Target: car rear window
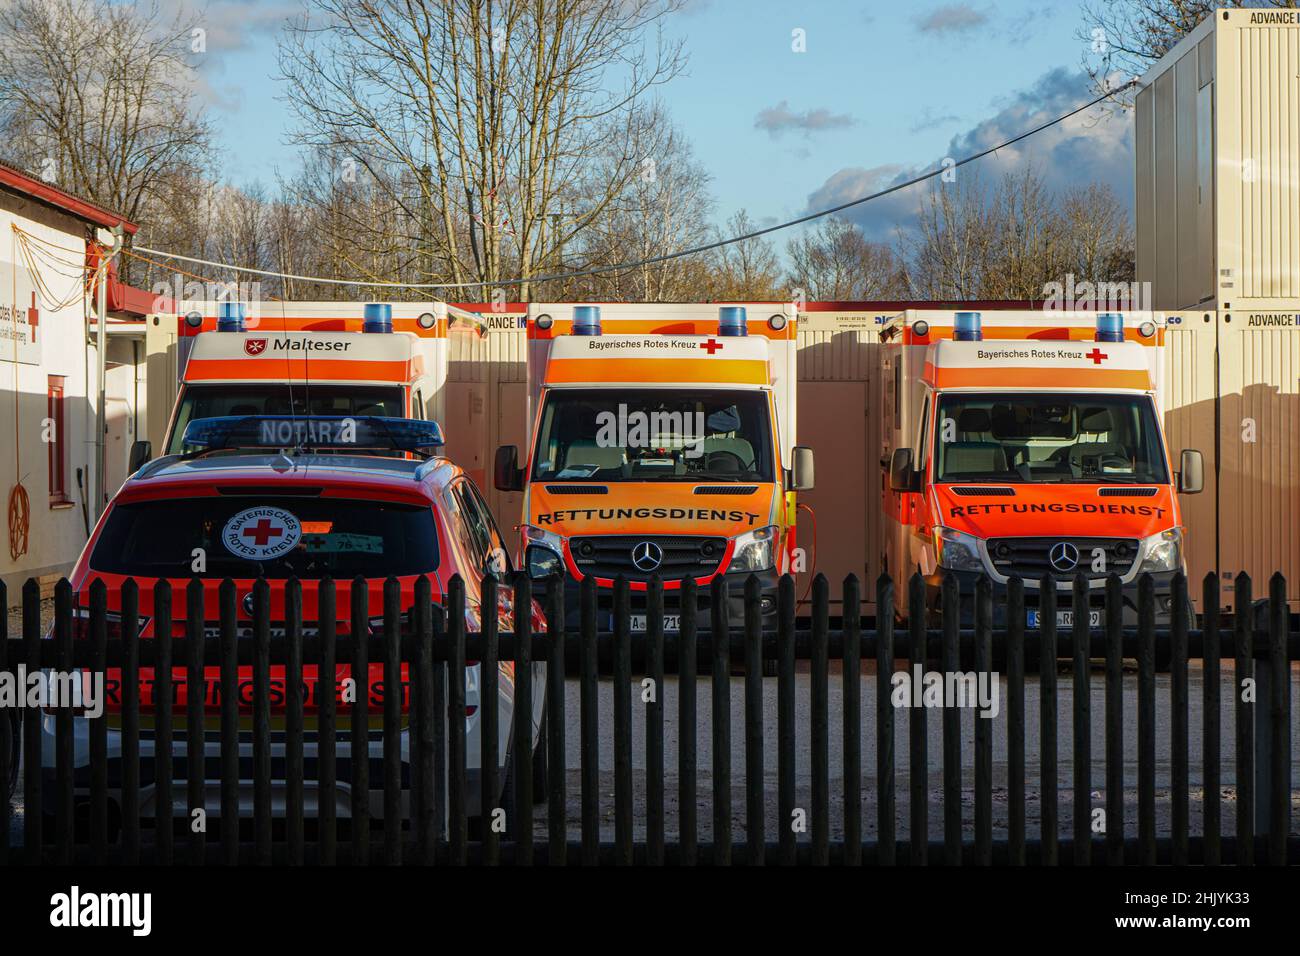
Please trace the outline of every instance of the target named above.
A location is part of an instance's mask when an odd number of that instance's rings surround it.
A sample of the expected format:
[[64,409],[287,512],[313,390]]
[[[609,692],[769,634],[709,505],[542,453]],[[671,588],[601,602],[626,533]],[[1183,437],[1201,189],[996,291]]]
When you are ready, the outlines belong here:
[[439,557],[435,522],[429,506],[352,499],[225,495],[212,497],[127,503],[114,506],[89,561],[90,567],[100,572],[142,576],[190,576],[200,555],[206,566],[199,576],[214,577],[320,578],[365,576],[370,578],[430,573],[437,569]]

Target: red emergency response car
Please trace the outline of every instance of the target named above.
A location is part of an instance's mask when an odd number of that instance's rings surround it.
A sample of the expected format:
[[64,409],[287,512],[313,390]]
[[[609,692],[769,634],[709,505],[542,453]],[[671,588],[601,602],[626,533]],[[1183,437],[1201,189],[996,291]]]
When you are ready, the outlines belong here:
[[[454,574],[466,581],[468,629],[477,630],[482,615],[480,581],[485,566],[502,576],[511,570],[501,534],[478,489],[461,468],[443,457],[421,457],[442,441],[436,423],[401,419],[236,417],[193,421],[184,442],[198,451],[161,458],[142,468],[122,486],[95,528],[71,575],[79,630],[87,622],[90,584],[98,578],[106,583],[111,630],[120,624],[122,587],[129,578],[138,584],[141,640],[154,638],[154,585],[167,578],[173,586],[173,635],[185,634],[185,588],[195,575],[204,583],[206,629],[214,634],[219,622],[218,591],[224,578],[235,581],[241,639],[252,639],[253,583],[261,576],[269,582],[272,635],[283,626],[286,581],[301,580],[304,631],[315,632],[318,583],[327,575],[336,581],[337,633],[349,633],[352,581],[359,575],[366,578],[371,629],[383,628],[383,584],[391,575],[399,582],[404,617],[412,609],[417,578],[428,576],[434,604],[441,604]],[[479,815],[479,663],[466,673],[468,812]],[[141,817],[154,819],[151,668],[141,666]],[[498,780],[507,781],[513,745],[514,665],[507,661],[499,666]],[[315,811],[313,714],[318,700],[317,667],[304,663],[307,777],[304,808],[310,817]],[[121,780],[111,765],[121,759],[119,670],[106,674],[109,781]],[[537,775],[544,772],[542,727],[546,665],[533,664],[533,751]],[[74,772],[79,800],[90,794],[89,720],[77,717]],[[350,816],[350,748],[346,733],[338,736],[338,816]],[[251,732],[241,737],[241,816],[252,816]],[[218,728],[220,667],[206,667],[209,722]],[[382,713],[382,664],[372,661],[366,680],[373,714]],[[183,760],[177,762],[172,793],[176,819],[188,818]],[[43,715],[43,767],[54,768],[54,716]],[[252,713],[252,667],[239,669],[241,713]],[[272,716],[283,711],[284,667],[272,666]],[[498,622],[504,631],[512,626],[510,587],[498,588]],[[209,816],[220,815],[219,779],[210,772],[206,805]],[[370,742],[371,781],[382,781],[382,740]],[[184,715],[186,671],[177,661],[175,714]],[[207,744],[208,767],[218,766],[221,743],[214,733]],[[369,798],[372,818],[383,817],[382,792],[374,791]],[[539,604],[530,607],[534,631],[545,627]],[[341,683],[352,671],[341,659],[335,677]],[[273,734],[273,767],[284,750]],[[503,792],[501,806],[511,814],[514,800]],[[273,804],[280,813],[285,803],[277,792]]]

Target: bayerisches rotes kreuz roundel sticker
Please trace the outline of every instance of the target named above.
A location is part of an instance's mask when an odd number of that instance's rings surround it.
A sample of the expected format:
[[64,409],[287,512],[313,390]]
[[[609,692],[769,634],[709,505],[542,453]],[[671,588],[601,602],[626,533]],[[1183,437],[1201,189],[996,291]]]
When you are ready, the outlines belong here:
[[222,542],[226,549],[236,556],[251,560],[266,560],[278,558],[292,550],[301,538],[301,524],[295,515],[285,509],[268,506],[261,506],[240,511],[229,519],[222,530]]

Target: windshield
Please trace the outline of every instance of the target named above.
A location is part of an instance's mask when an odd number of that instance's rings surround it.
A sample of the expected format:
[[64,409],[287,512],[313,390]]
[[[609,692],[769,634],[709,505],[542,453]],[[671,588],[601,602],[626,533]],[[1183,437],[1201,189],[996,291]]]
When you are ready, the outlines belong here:
[[551,390],[544,405],[534,458],[533,480],[660,481],[773,481],[772,445],[767,394],[762,391],[717,390],[686,394],[661,390],[599,391]]
[[197,498],[126,503],[113,508],[90,559],[90,567],[99,572],[148,577],[189,577],[197,554],[202,555],[206,566],[200,576],[215,578],[266,578],[379,577],[432,573],[438,566],[437,531],[429,506],[333,498],[222,495]]
[[1168,479],[1163,448],[1151,399],[1147,396],[990,394],[970,395],[941,395],[935,440],[935,480],[940,482],[1119,483],[1167,483]]
[[399,386],[343,385],[324,383],[280,383],[264,384],[224,383],[207,385],[186,384],[183,392],[166,454],[178,454],[184,450],[181,441],[185,428],[192,420],[212,417],[250,415],[306,415],[404,417],[403,389]]

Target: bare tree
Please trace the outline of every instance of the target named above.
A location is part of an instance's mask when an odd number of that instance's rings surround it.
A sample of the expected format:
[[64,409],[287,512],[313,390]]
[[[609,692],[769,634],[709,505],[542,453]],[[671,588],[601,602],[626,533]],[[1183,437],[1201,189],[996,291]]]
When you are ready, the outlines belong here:
[[804,290],[807,298],[817,300],[865,300],[891,298],[898,293],[899,264],[893,250],[887,245],[868,241],[858,226],[838,217],[827,217],[815,228],[789,241],[787,245],[788,272],[787,281],[790,287]]
[[1078,35],[1085,46],[1084,64],[1098,92],[1113,86],[1117,74],[1123,79],[1141,74],[1203,20],[1220,8],[1297,8],[1297,0],[1089,0],[1083,6],[1083,25]]
[[907,277],[912,297],[930,300],[978,298],[983,286],[990,253],[993,229],[985,186],[977,176],[970,175],[962,177],[954,189],[932,182],[929,194],[922,207],[914,233],[900,233],[899,247],[908,261]]
[[168,21],[154,4],[106,0],[8,0],[0,5],[0,125],[14,160],[60,186],[81,194],[136,221],[150,214],[149,202],[166,189],[166,180],[174,182],[202,171],[209,157],[210,129],[195,95],[195,71],[188,59],[191,23],[180,13]]
[[906,274],[912,297],[932,300],[955,299],[1044,299],[1050,284],[1064,284],[1071,275],[1076,282],[1125,283],[1133,281],[1133,238],[1128,215],[1107,185],[1092,185],[1071,190],[1061,196],[1053,196],[1033,169],[1007,175],[993,188],[976,176],[963,177],[961,185],[934,184],[923,206],[915,233],[900,236],[899,253],[906,261]]
[[602,162],[591,171],[597,184],[615,176],[623,153],[630,151],[641,158],[639,171],[607,207],[604,215],[593,222],[567,250],[557,244],[563,229],[563,216],[547,235],[555,235],[557,242],[544,258],[546,272],[561,272],[567,268],[606,267],[631,262],[642,264],[630,270],[618,270],[564,283],[548,283],[542,296],[661,301],[689,299],[701,272],[698,260],[682,258],[655,263],[647,260],[705,242],[711,235],[709,217],[714,204],[708,190],[710,175],[694,158],[689,143],[657,106],[647,110],[636,127],[637,140],[629,144],[609,144]]
[[[404,0],[307,0],[308,12],[292,24],[280,45],[280,62],[291,105],[302,121],[301,143],[334,157],[336,179],[368,178],[368,187],[389,206],[376,218],[386,244],[390,237],[418,258],[400,264],[425,279],[490,282],[516,272],[526,277],[604,214],[640,169],[642,158],[626,149],[613,164],[605,150],[606,178],[596,183],[588,176],[596,154],[609,145],[634,142],[641,101],[648,91],[679,73],[683,63],[679,45],[663,42],[654,28],[681,0],[450,0],[444,3],[411,3]],[[348,265],[364,276],[390,278],[391,258],[360,256]],[[353,218],[354,242],[374,245],[362,217]]]
[[[786,298],[786,291],[782,286],[779,260],[770,242],[765,237],[755,237],[723,246],[712,252],[707,298],[718,300],[777,300]],[[740,209],[727,220],[725,229],[715,229],[715,237],[719,239],[753,232],[757,228],[745,209]]]

